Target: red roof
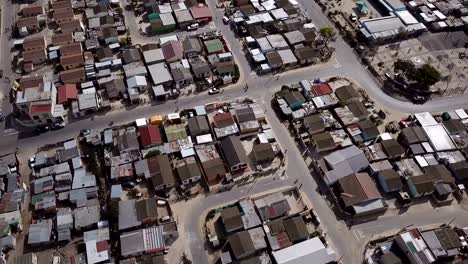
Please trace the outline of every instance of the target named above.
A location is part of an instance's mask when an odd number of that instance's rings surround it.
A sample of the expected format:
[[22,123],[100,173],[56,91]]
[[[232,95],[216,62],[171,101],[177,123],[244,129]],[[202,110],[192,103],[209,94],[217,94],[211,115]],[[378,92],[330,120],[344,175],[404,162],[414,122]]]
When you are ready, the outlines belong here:
[[67,100],[72,99],[77,99],[78,91],[76,85],[77,84],[65,84],[58,88],[58,96],[57,103],[60,104],[65,103]]
[[329,83],[321,83],[319,84],[315,84],[312,86],[313,94],[317,96],[323,96],[321,95],[331,94],[332,92],[332,90],[328,84]]
[[45,105],[31,105],[30,109],[30,113],[41,113],[50,112],[52,108],[52,106],[51,104],[47,104]]
[[181,59],[183,56],[183,47],[181,42],[172,40],[163,44],[161,47],[163,53],[166,60],[177,59]]
[[160,144],[162,143],[160,131],[159,127],[154,125],[150,125],[140,128],[140,136],[142,144],[144,147],[149,145],[156,144]]
[[194,19],[207,18],[211,18],[212,16],[209,8],[205,6],[201,7],[192,7],[190,10]]
[[108,249],[108,245],[107,241],[101,241],[96,243],[96,248],[98,253],[103,251],[107,251]]
[[234,123],[233,117],[232,117],[231,113],[227,112],[228,113],[218,114],[213,117],[214,123],[218,126],[224,127],[225,124],[226,126]]

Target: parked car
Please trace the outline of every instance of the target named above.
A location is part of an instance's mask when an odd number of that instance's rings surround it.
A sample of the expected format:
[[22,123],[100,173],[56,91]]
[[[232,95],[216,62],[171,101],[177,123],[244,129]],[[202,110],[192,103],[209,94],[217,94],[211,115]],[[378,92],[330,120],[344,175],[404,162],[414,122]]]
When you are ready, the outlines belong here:
[[227,16],[223,16],[223,22],[224,24],[228,24],[229,22],[229,18]]
[[199,24],[198,23],[194,23],[194,24],[188,26],[187,29],[189,31],[197,30],[199,28]]
[[136,184],[134,181],[127,181],[123,183],[122,182],[122,187],[125,189],[131,189],[135,188]]
[[33,157],[32,155],[29,159],[29,164],[30,168],[34,168],[35,166],[35,159],[36,161],[35,154]]
[[34,131],[37,134],[41,134],[49,131],[50,129],[50,127],[48,126],[39,126],[35,128]]
[[51,126],[51,130],[56,130],[64,128],[65,126],[64,122],[60,122],[62,123],[53,123]]
[[212,95],[220,93],[222,91],[218,88],[211,88],[208,92],[209,95]]

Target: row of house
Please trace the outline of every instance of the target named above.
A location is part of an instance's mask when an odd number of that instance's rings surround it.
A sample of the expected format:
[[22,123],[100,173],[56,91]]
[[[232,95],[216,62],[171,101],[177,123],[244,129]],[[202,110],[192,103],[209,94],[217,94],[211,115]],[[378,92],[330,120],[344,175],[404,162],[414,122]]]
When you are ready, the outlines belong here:
[[[81,42],[70,42],[62,46],[58,50],[62,56],[59,63],[65,69],[60,74],[60,82],[53,82],[52,77],[31,75],[21,78],[18,82],[16,97],[16,107],[23,118],[23,123],[31,125],[40,125],[67,122],[69,108],[75,118],[94,113],[110,107],[109,100],[127,98],[131,102],[139,102],[144,100],[144,94],[150,90],[155,99],[164,100],[171,96],[178,96],[178,89],[196,84],[202,87],[216,81],[223,83],[229,83],[238,78],[238,74],[232,54],[227,50],[222,38],[218,33],[205,34],[201,37],[193,36],[179,41],[176,36],[168,39],[159,46],[147,45],[141,48],[118,49],[112,49],[110,45],[118,44],[116,36],[114,40],[106,39],[109,45],[91,50],[84,51]],[[43,51],[46,46],[44,37],[25,39],[22,48]],[[33,42],[41,43],[38,45],[29,44]]]
[[23,230],[22,213],[26,205],[24,205],[25,191],[20,185],[19,163],[16,156],[16,153],[10,153],[0,156],[0,192],[1,196],[0,203],[0,231],[0,248],[3,252],[7,252],[16,248],[16,235]]
[[467,164],[464,154],[467,116],[465,111],[461,109],[445,113],[436,119],[429,113],[419,113],[400,123],[404,127],[397,136],[382,132],[374,121],[380,119],[374,110],[370,111],[366,108],[371,106],[352,85],[335,85],[335,82],[324,83],[305,81],[284,88],[276,94],[275,103],[280,114],[291,122],[301,142],[309,147],[309,153],[317,157],[314,167],[332,191],[344,211],[356,216],[381,213],[389,206],[383,197],[389,195],[399,198],[405,204],[421,197],[431,197],[438,205],[449,204],[463,193],[465,179],[462,172]]
[[[287,192],[276,192],[256,198],[245,198],[223,208],[220,213],[215,215],[215,221],[225,230],[218,230],[216,235],[208,233],[211,243],[217,248],[220,239],[226,240],[227,247],[221,249],[220,257],[216,263],[235,263],[239,262],[272,263],[297,263],[303,261],[317,263],[328,263],[336,261],[336,254],[332,249],[325,246],[319,236],[312,234],[320,229],[318,225],[311,220],[312,216],[302,210],[308,206],[289,198],[291,194]],[[206,229],[211,233],[209,222]],[[296,202],[300,203],[297,207]]]
[[209,23],[212,19],[212,13],[206,5],[201,5],[198,3],[194,3],[191,1],[175,1],[172,3],[161,3],[155,0],[148,0],[143,2],[145,13],[143,17],[148,20],[149,24],[150,24],[146,30],[148,33],[159,34],[170,32],[178,29],[185,30],[190,26],[196,23],[201,24]]
[[244,39],[246,53],[251,63],[252,67],[261,73],[265,73],[297,67],[301,65],[306,65],[320,62],[326,54],[323,53],[325,50],[316,45],[316,41],[317,33],[313,24],[305,18],[297,2],[289,1],[268,1],[264,3],[256,1],[240,1],[231,12],[229,22],[234,30]]
[[[156,191],[166,193],[176,186],[184,188],[203,183],[209,186],[216,185],[224,180],[240,179],[243,174],[253,169],[252,165],[270,164],[280,152],[270,128],[262,128],[262,124],[266,124],[264,113],[257,105],[241,105],[231,111],[207,115],[203,106],[188,111],[189,115],[169,114],[165,119],[161,116],[154,116],[148,119],[143,118],[136,121],[136,125],[125,128],[104,131],[104,140],[106,163],[110,168],[110,180],[119,183],[136,178],[149,180]],[[239,135],[257,137],[253,147],[253,160],[249,159]]]
[[467,243],[466,241],[467,235],[465,231],[461,229],[446,226],[433,229],[425,230],[418,228],[413,228],[409,230],[404,230],[387,240],[378,244],[383,249],[381,253],[372,255],[374,257],[384,263],[409,263],[413,264],[426,263],[434,263],[452,261],[461,254],[466,249]]

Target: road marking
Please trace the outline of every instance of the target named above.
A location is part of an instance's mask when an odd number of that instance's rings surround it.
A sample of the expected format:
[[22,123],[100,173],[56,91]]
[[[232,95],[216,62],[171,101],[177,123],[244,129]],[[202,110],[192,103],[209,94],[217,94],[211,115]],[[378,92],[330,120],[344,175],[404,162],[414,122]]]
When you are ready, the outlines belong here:
[[336,68],[342,68],[343,67],[342,64],[338,61],[339,60],[335,58],[336,64],[333,65],[335,69]]
[[353,233],[355,237],[359,240],[361,240],[366,237],[360,230],[353,230]]
[[14,129],[8,129],[4,130],[4,136],[8,136],[12,135],[19,134],[19,131]]

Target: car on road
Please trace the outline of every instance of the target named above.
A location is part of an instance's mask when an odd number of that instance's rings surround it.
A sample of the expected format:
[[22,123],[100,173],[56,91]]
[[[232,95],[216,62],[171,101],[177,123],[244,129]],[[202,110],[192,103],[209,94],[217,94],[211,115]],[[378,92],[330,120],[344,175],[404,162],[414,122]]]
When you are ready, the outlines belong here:
[[81,129],[80,132],[80,134],[84,136],[90,133],[92,131],[89,129]]
[[411,100],[414,104],[424,104],[427,100],[428,99],[424,96],[418,95],[416,95],[412,97]]
[[5,114],[4,116],[3,112],[0,112],[0,122],[3,122],[5,119]]
[[208,92],[209,95],[212,95],[220,93],[222,91],[218,88],[211,88]]
[[187,27],[188,32],[189,31],[197,30],[199,28],[199,24],[197,23],[195,23],[190,25]]
[[57,130],[61,129],[65,127],[65,123],[63,122],[59,123],[53,123],[51,126],[51,130]]
[[34,131],[37,134],[41,134],[49,131],[50,129],[50,127],[48,126],[39,126],[35,128]]
[[223,18],[223,23],[226,24],[230,23],[229,22],[229,18],[227,16],[223,16],[222,20]]

